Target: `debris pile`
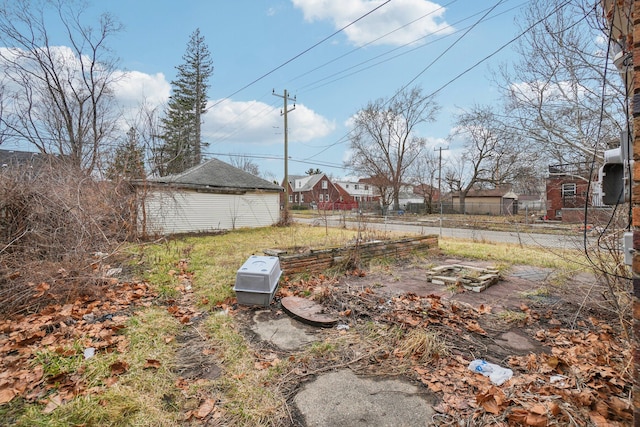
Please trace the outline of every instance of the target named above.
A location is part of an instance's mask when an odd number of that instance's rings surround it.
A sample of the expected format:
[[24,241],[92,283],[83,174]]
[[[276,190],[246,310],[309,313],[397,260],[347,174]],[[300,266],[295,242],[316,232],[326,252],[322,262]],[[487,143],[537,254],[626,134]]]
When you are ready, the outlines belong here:
[[477,267],[459,264],[449,264],[435,267],[427,271],[427,281],[435,284],[461,286],[465,289],[476,292],[480,292],[497,283],[500,279],[499,270],[490,267],[486,268]]

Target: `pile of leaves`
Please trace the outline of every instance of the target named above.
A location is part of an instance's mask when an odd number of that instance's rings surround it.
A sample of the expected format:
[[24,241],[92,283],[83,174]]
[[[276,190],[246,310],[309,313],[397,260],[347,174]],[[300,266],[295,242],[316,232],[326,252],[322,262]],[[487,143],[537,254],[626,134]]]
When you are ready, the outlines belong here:
[[[630,346],[610,325],[593,317],[576,322],[577,329],[564,329],[551,312],[539,313],[524,304],[521,308],[525,315],[522,324],[533,330],[541,327],[540,319],[545,319],[550,328],[537,330],[533,336],[547,351],[522,355],[505,355],[504,364],[514,372],[513,378],[499,386],[492,384],[489,378],[469,370],[473,349],[484,347],[494,339],[482,328],[497,321],[489,305],[475,307],[462,303],[445,301],[438,295],[420,296],[411,293],[389,298],[368,287],[346,288],[339,280],[321,277],[285,283],[282,295],[308,296],[341,314],[342,321],[355,325],[368,321],[400,327],[408,334],[416,330],[435,331],[446,340],[450,351],[431,355],[426,362],[418,346],[412,352],[405,349],[400,341],[390,344],[396,348],[383,358],[391,365],[408,361],[419,380],[440,398],[441,403],[435,407],[440,425],[456,425],[463,419],[474,425],[521,425],[532,426],[577,425],[616,426],[628,425],[632,421],[631,391],[632,381],[629,363],[631,359]],[[377,365],[376,372],[380,373],[384,370]],[[365,276],[364,272],[355,272],[359,276]]]
[[[77,396],[100,392],[117,381],[117,377],[128,370],[126,361],[116,360],[109,367],[111,376],[106,378],[101,385],[88,387],[84,379],[82,366],[78,370],[66,369],[62,366],[54,366],[57,359],[75,362],[80,366],[82,360],[98,353],[125,353],[129,343],[121,332],[125,327],[134,307],[151,305],[155,295],[144,282],[113,283],[100,298],[82,297],[69,304],[51,304],[37,313],[0,320],[0,405],[19,397],[28,402],[39,402],[46,405],[44,412],[48,413]],[[40,285],[42,293],[46,293],[47,283]]]

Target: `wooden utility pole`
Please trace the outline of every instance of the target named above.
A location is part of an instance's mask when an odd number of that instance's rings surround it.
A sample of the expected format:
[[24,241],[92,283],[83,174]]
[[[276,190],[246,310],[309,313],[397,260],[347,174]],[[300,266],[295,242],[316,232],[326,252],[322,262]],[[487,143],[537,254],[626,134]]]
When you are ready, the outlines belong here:
[[[443,211],[442,196],[441,187],[441,183],[442,161],[442,151],[443,149],[441,145],[439,148],[438,146],[439,156],[439,161],[438,184],[438,189],[439,211],[439,234],[442,238],[442,233]],[[449,150],[446,147],[445,150]]]
[[[283,218],[285,223],[288,222],[289,193],[288,166],[288,125],[287,114],[295,109],[295,105],[296,97],[291,98],[285,88],[283,95],[276,94],[274,89],[272,95],[283,98],[284,102],[284,106],[281,114],[284,118],[284,181],[285,189],[283,213]],[[287,101],[291,101],[294,102],[293,107],[289,110],[287,106]]]

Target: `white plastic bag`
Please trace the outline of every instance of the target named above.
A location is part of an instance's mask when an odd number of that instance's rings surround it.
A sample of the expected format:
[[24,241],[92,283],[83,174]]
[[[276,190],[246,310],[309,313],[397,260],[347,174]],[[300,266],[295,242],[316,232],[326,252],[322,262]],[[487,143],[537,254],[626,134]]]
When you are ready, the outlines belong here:
[[492,382],[496,385],[502,385],[506,381],[513,377],[513,372],[511,369],[505,368],[495,364],[493,364],[481,359],[476,359],[471,362],[468,367],[472,372],[480,373],[485,376],[489,377]]

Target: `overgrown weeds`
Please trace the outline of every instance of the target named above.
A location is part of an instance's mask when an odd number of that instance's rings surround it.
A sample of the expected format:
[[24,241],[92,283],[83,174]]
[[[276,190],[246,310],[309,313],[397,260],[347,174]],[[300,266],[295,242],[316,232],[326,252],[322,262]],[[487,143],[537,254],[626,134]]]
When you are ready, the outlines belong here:
[[[18,167],[4,168],[0,173],[0,243],[0,293],[0,312],[13,313],[35,309],[40,301],[48,302],[51,297],[64,300],[96,291],[89,289],[100,285],[105,272],[102,268],[118,246],[128,239],[135,230],[133,196],[130,187],[97,180],[56,160],[49,162],[44,160],[29,167]],[[37,287],[42,283],[46,284],[45,289]]]

